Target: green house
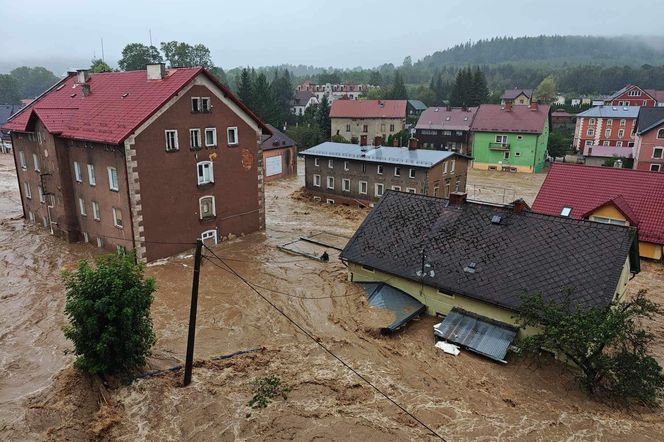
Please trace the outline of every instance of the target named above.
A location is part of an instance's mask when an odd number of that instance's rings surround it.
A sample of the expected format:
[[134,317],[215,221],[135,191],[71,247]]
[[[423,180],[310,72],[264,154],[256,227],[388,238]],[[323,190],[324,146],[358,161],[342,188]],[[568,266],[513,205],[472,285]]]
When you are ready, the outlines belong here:
[[541,171],[544,165],[549,133],[549,105],[540,105],[536,103],[529,105],[512,105],[508,103],[504,105],[482,104],[479,108],[471,126],[471,139],[473,162],[473,168],[483,170],[496,170],[532,173]]

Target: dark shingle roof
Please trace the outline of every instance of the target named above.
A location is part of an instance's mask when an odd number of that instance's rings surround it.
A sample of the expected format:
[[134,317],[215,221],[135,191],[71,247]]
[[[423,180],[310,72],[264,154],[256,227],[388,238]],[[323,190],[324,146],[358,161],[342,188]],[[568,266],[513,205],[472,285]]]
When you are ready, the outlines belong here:
[[272,133],[272,136],[263,134],[261,145],[263,150],[267,150],[283,148],[295,146],[295,141],[290,138],[270,124],[266,124]]
[[523,94],[529,99],[531,98],[533,93],[533,89],[508,89],[504,91],[503,95],[501,95],[500,99],[512,100],[516,98],[520,95]]
[[9,118],[12,115],[19,111],[23,106],[21,105],[10,105],[0,104],[0,126],[4,124]]
[[637,124],[637,133],[640,135],[645,133],[652,129],[661,125],[664,121],[664,107],[659,107],[649,108],[643,107],[640,111]]
[[[524,293],[541,292],[547,300],[561,299],[563,287],[573,287],[575,300],[583,306],[605,306],[612,300],[624,265],[636,236],[633,228],[544,215],[528,211],[514,213],[510,207],[467,202],[460,206],[449,206],[446,199],[388,191],[368,216],[341,253],[341,258],[411,280],[421,281],[416,272],[421,269],[423,248],[427,263],[432,265],[435,275],[425,277],[424,283],[440,289],[446,293],[462,295],[512,310],[517,308]],[[463,269],[476,262],[475,273],[470,273]],[[491,220],[496,214],[502,217],[500,224],[493,224]]]

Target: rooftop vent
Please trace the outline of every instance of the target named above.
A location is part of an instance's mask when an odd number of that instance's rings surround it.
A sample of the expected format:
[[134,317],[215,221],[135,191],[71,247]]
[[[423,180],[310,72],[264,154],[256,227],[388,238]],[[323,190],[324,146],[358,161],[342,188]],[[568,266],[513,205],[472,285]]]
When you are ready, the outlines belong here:
[[491,219],[491,223],[495,225],[500,225],[502,221],[502,216],[498,215],[493,215]]
[[439,108],[435,108],[434,111],[435,112],[439,112]]
[[475,262],[471,262],[464,268],[464,272],[468,273],[472,273],[471,274],[476,272],[476,264]]
[[122,98],[126,98],[129,94],[130,93],[126,92],[122,94]]
[[446,119],[446,121],[450,121],[451,117],[450,119],[450,116],[447,116]]
[[615,111],[618,109],[614,106],[613,108],[612,106],[612,110]]

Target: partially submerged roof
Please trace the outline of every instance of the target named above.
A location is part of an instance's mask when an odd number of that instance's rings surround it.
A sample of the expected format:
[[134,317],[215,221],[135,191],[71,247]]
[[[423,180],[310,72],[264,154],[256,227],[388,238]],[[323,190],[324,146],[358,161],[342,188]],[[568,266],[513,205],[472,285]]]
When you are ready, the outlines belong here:
[[549,109],[549,105],[543,105],[539,104],[535,110],[529,106],[513,106],[509,110],[507,106],[503,106],[496,104],[481,104],[472,123],[471,130],[475,132],[497,132],[520,133],[530,133],[537,134],[542,133],[547,122]]
[[[540,292],[546,300],[562,300],[564,288],[572,288],[575,301],[584,307],[605,306],[613,299],[626,261],[635,242],[636,232],[634,228],[545,215],[523,210],[517,213],[510,207],[467,202],[459,206],[450,206],[447,199],[407,193],[387,191],[367,217],[340,255],[342,259],[437,288],[445,294],[466,296],[513,311],[522,303],[522,295]],[[431,265],[434,275],[420,276],[424,251],[424,263]]]
[[640,135],[644,134],[655,128],[657,128],[664,124],[664,107],[657,107],[647,108],[645,107],[640,110],[637,123],[637,133]]
[[634,224],[638,225],[640,240],[660,244],[664,244],[664,174],[653,172],[619,168],[585,166],[581,165],[554,163],[551,168],[533,204],[534,211],[552,215],[559,215],[564,207],[571,208],[570,217],[577,219],[583,218],[592,210],[620,196],[633,212]]
[[394,321],[382,328],[382,332],[386,334],[394,332],[399,328],[405,325],[412,319],[420,315],[426,311],[426,306],[408,294],[396,288],[384,283],[360,283],[367,294],[369,304],[376,307],[391,310],[394,314]]
[[512,100],[516,98],[520,95],[522,94],[526,96],[529,100],[531,98],[533,93],[533,89],[521,89],[515,88],[517,89],[508,89],[504,91],[500,98],[506,100]]
[[640,108],[639,106],[622,106],[598,105],[576,115],[577,117],[594,118],[614,118],[618,119],[623,118],[634,118],[638,117]]
[[76,73],[71,74],[26,107],[2,127],[6,130],[19,131],[29,131],[30,120],[37,117],[43,122],[49,132],[62,137],[113,144],[119,144],[132,134],[136,129],[169,100],[199,75],[205,76],[220,88],[223,94],[237,105],[264,130],[269,132],[268,128],[227,88],[204,69],[199,67],[169,69],[162,80],[148,80],[146,70],[91,74],[86,84],[90,87],[90,95],[84,96],[82,85],[78,83]]
[[329,142],[325,142],[301,152],[302,155],[344,159],[349,159],[372,162],[424,167],[431,167],[448,158],[453,156],[466,157],[455,152],[449,151],[441,151],[422,149],[410,150],[404,147],[366,146],[361,146],[356,144],[352,144]]
[[407,100],[336,100],[331,104],[330,114],[330,118],[405,118],[407,109]]
[[270,124],[265,124],[271,131],[272,135],[264,134],[262,137],[262,141],[261,145],[263,150],[270,150],[275,149],[286,148],[291,147],[296,145],[295,141],[280,131]]
[[477,107],[464,108],[458,107],[449,108],[445,107],[430,107],[423,112],[419,118],[416,125],[416,129],[425,130],[429,129],[436,130],[465,131],[469,131],[472,123],[477,111]]

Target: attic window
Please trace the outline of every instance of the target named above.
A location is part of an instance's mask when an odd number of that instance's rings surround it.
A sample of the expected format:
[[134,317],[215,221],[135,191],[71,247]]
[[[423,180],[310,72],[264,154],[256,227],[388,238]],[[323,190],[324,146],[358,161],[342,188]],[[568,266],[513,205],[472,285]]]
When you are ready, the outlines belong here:
[[560,215],[563,217],[569,217],[571,213],[572,209],[573,208],[568,207],[564,207],[561,211]]
[[475,262],[471,262],[464,268],[464,272],[469,273],[475,273],[476,271],[476,264]]
[[497,225],[501,224],[502,218],[500,215],[493,215],[491,219],[491,223],[495,225]]

